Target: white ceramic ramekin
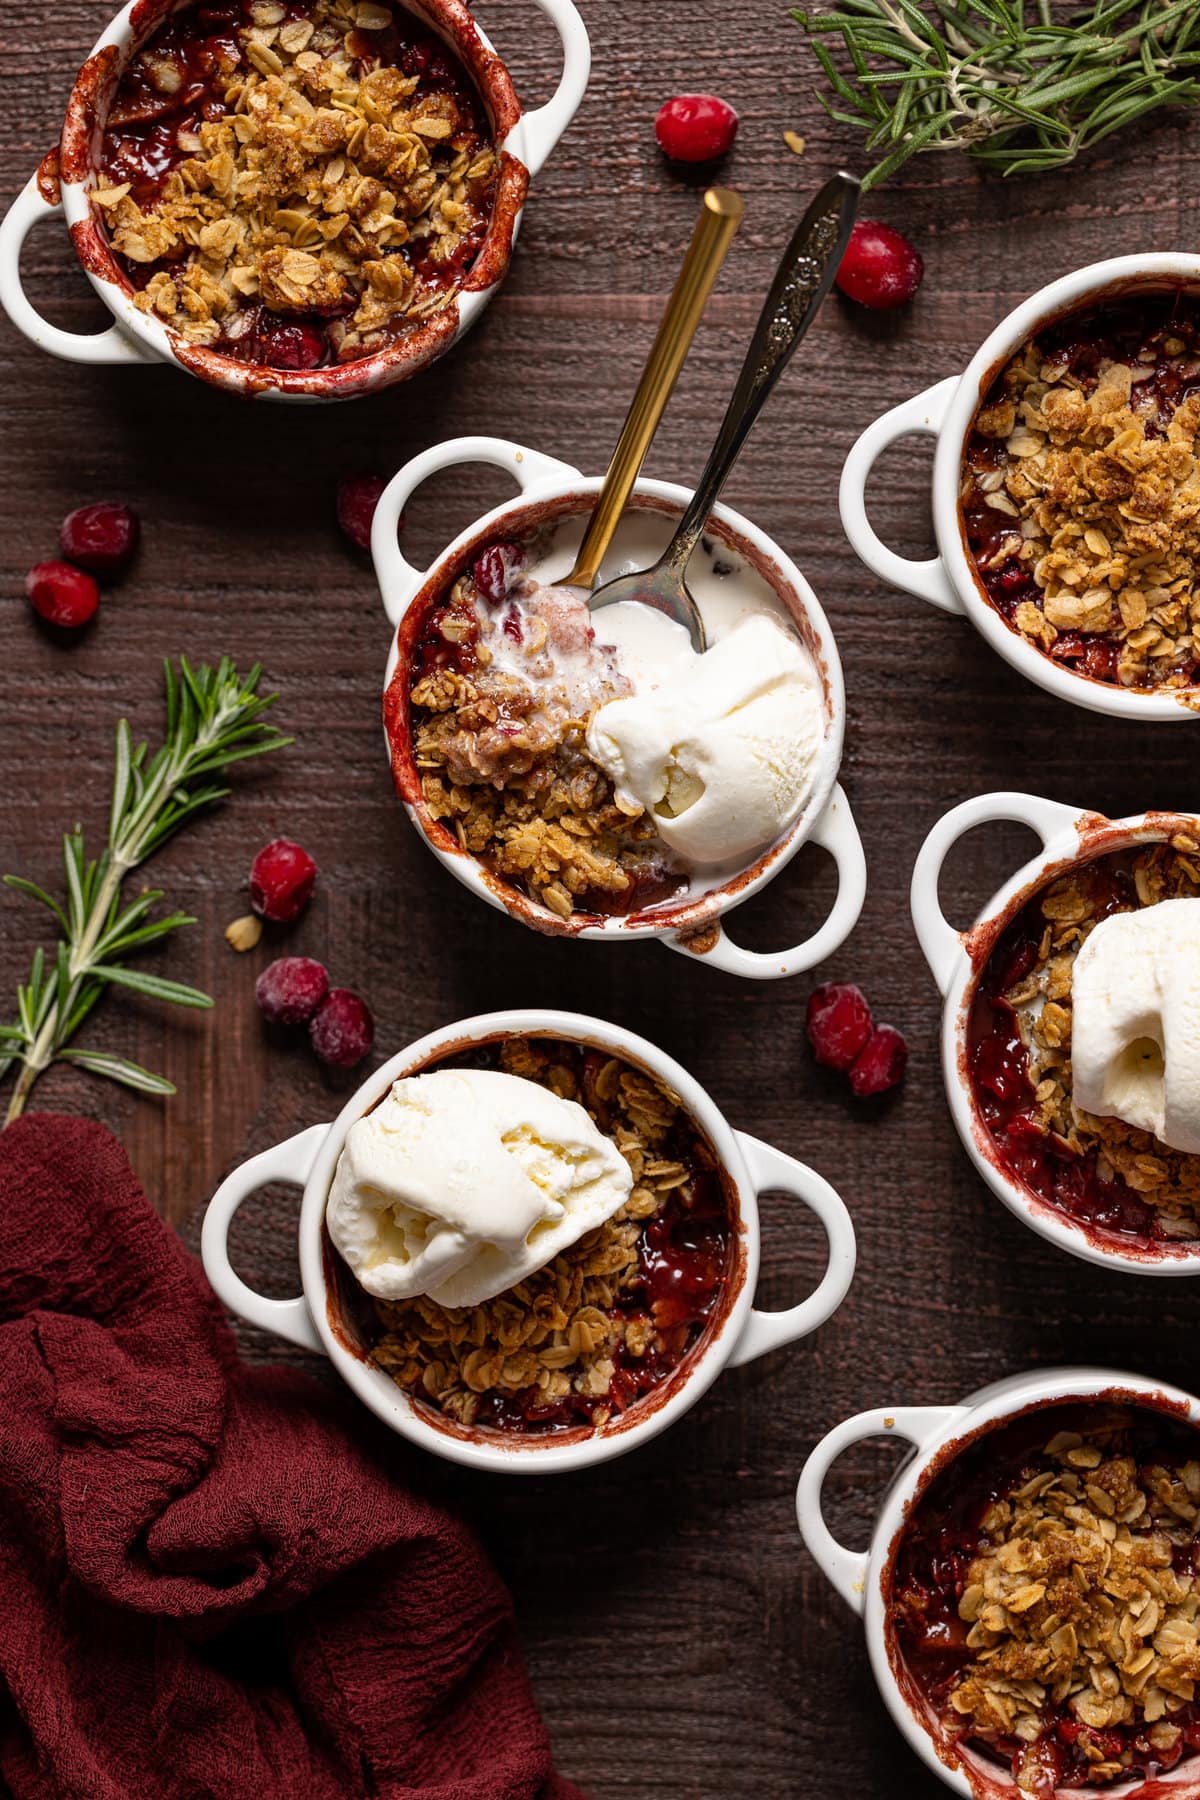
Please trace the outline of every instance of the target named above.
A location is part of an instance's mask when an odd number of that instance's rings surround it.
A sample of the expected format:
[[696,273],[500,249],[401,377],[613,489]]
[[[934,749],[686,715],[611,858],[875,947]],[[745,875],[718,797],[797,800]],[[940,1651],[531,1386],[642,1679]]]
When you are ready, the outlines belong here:
[[[917,858],[911,884],[912,916],[920,945],[944,999],[942,1038],[943,1075],[952,1117],[968,1153],[992,1189],[1016,1216],[1050,1242],[1090,1262],[1147,1275],[1200,1275],[1200,1244],[1140,1244],[1101,1232],[1039,1198],[1004,1167],[976,1106],[968,1062],[967,1032],[978,981],[1002,932],[1032,895],[1078,864],[1137,845],[1166,840],[1179,831],[1200,832],[1200,821],[1190,816],[1153,812],[1117,820],[1024,793],[1002,792],[973,798],[951,810],[932,828]],[[959,932],[944,918],[938,895],[939,873],[952,846],[974,826],[1003,819],[1028,825],[1042,838],[1043,852],[1021,868],[990,901],[971,930]]]
[[[947,378],[883,415],[861,435],[845,461],[840,488],[840,515],[850,543],[864,563],[879,577],[949,613],[966,616],[996,652],[1036,685],[1081,707],[1123,718],[1176,721],[1196,718],[1195,692],[1157,693],[1126,689],[1085,676],[1053,661],[1007,624],[988,599],[971,563],[958,506],[964,447],[976,411],[1004,364],[1038,329],[1065,312],[1142,292],[1200,287],[1200,256],[1163,253],[1115,258],[1085,267],[1039,290],[1002,321],[981,346],[962,375]],[[914,561],[896,554],[879,539],[866,516],[865,488],[875,462],[893,442],[908,435],[927,435],[937,439],[932,482],[932,513],[939,555],[927,561]]]
[[[801,1536],[814,1560],[848,1605],[864,1619],[869,1655],[876,1682],[895,1723],[925,1764],[959,1795],[980,1800],[1022,1800],[1010,1774],[989,1759],[946,1743],[905,1669],[889,1622],[893,1569],[905,1525],[931,1479],[979,1436],[1031,1410],[1072,1401],[1135,1402],[1200,1425],[1200,1401],[1183,1391],[1136,1375],[1094,1368],[1059,1368],[1011,1377],[985,1387],[956,1406],[876,1408],[846,1420],[821,1440],[806,1462],[797,1487],[797,1515]],[[897,1436],[913,1447],[884,1497],[867,1551],[853,1552],[839,1543],[826,1525],[822,1504],[823,1487],[833,1463],[850,1447],[869,1438]],[[1200,1793],[1200,1758],[1194,1755],[1151,1783],[1129,1782],[1103,1788],[1072,1788],[1063,1800],[1196,1800]]]
[[[181,9],[181,0],[130,0],[100,38],[77,79],[69,101],[61,141],[17,197],[0,226],[0,305],[29,341],[65,360],[89,364],[170,363],[229,391],[275,399],[309,401],[351,398],[408,378],[446,352],[480,315],[507,272],[530,180],[549,157],[583,97],[590,70],[590,40],[573,0],[532,0],[556,25],[565,62],[556,93],[542,108],[523,114],[506,68],[463,0],[402,0],[407,9],[446,42],[467,69],[483,99],[504,158],[494,214],[481,250],[454,303],[373,355],[314,372],[286,371],[240,362],[186,342],[154,314],[139,310],[108,246],[105,228],[89,197],[97,184],[96,159],[112,96],[131,57],[169,15]],[[51,215],[65,215],[80,263],[117,322],[99,335],[78,334],[52,325],[42,318],[25,294],[20,272],[21,247],[32,228]]]
[[[728,973],[761,980],[787,976],[809,969],[834,952],[854,928],[865,896],[866,872],[862,845],[844,793],[837,781],[845,726],[845,697],[840,661],[826,617],[803,575],[776,544],[741,515],[718,506],[707,528],[772,586],[787,606],[821,676],[826,723],[816,779],[805,809],[783,837],[716,889],[601,922],[591,914],[563,920],[490,872],[428,813],[409,744],[407,686],[389,702],[388,692],[402,662],[406,670],[425,617],[481,547],[498,538],[520,537],[553,520],[590,513],[601,484],[567,464],[501,439],[465,436],[415,456],[393,479],[377,504],[371,549],[387,617],[395,629],[383,682],[394,780],[407,811],[441,862],[473,892],[526,925],[549,934],[615,942],[655,937]],[[830,852],[838,866],[839,888],[831,913],[817,932],[799,945],[776,953],[751,952],[732,942],[721,917],[773,880],[809,838]],[[397,546],[397,522],[413,490],[438,470],[474,462],[489,463],[513,475],[522,492],[470,525],[426,571],[413,568]],[[676,517],[692,497],[682,486],[640,479],[628,505]]]
[[[857,1255],[850,1213],[833,1189],[814,1170],[732,1127],[687,1070],[644,1039],[609,1023],[567,1012],[532,1010],[486,1014],[433,1032],[389,1060],[364,1082],[331,1125],[318,1125],[251,1159],[227,1178],[211,1200],[202,1229],[202,1254],[207,1277],[226,1306],[251,1323],[306,1349],[326,1354],[351,1388],[390,1428],[446,1459],[495,1472],[544,1474],[586,1467],[620,1455],[665,1429],[697,1402],[726,1365],[735,1367],[812,1333],[836,1311],[850,1287]],[[382,1098],[394,1081],[469,1049],[515,1035],[537,1035],[586,1044],[645,1069],[673,1091],[715,1152],[737,1232],[736,1264],[721,1309],[657,1402],[653,1393],[601,1432],[572,1431],[521,1439],[461,1430],[416,1407],[406,1393],[348,1342],[327,1282],[324,1213],[334,1170],[350,1126]],[[300,1297],[284,1301],[258,1295],[239,1278],[230,1264],[227,1239],[233,1216],[249,1194],[275,1180],[304,1187],[299,1226]],[[754,1310],[760,1251],[757,1195],[766,1190],[787,1191],[818,1217],[827,1235],[829,1254],[824,1277],[806,1301],[779,1313]]]

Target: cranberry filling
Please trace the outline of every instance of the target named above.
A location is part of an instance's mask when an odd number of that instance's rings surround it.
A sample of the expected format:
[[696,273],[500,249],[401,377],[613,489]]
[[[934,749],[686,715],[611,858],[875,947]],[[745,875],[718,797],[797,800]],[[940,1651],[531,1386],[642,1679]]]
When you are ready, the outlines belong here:
[[[600,1400],[619,1415],[672,1376],[693,1348],[717,1304],[729,1265],[731,1233],[718,1177],[712,1171],[692,1166],[688,1184],[676,1191],[667,1207],[644,1228],[638,1252],[639,1278],[637,1289],[620,1307],[626,1317],[652,1317],[661,1342],[636,1359],[622,1346],[614,1356],[615,1370],[607,1395]],[[547,1404],[536,1387],[511,1397],[494,1393],[484,1397],[475,1422],[480,1426],[501,1431],[546,1432],[591,1424],[597,1398],[575,1394]]]
[[[414,689],[433,671],[447,670],[470,677],[478,668],[479,621],[472,603],[446,600],[431,609],[412,651],[409,686]],[[663,863],[649,861],[630,870],[627,886],[620,892],[594,888],[577,896],[576,913],[605,917],[626,917],[653,907],[680,894],[680,874]],[[527,555],[521,544],[503,542],[487,546],[472,562],[472,576],[478,586],[483,575],[482,592],[489,605],[503,605],[510,583],[518,577]],[[502,629],[518,646],[523,639],[519,610],[511,606],[502,623]],[[508,873],[502,879],[536,899],[530,890]],[[503,700],[497,706],[499,720],[506,718]]]
[[[1021,1034],[1016,1012],[1003,996],[1035,968],[1045,924],[1039,893],[1028,902],[1001,936],[979,979],[968,1022],[968,1064],[977,1110],[1007,1171],[1039,1198],[1091,1228],[1100,1237],[1113,1236],[1127,1246],[1130,1239],[1157,1244],[1169,1238],[1157,1210],[1139,1197],[1119,1175],[1107,1180],[1098,1173],[1096,1152],[1081,1157],[1064,1140],[1044,1130],[1038,1119],[1028,1049]],[[1096,918],[1138,905],[1136,890],[1125,857],[1103,857],[1086,871]]]
[[[983,1522],[991,1507],[1052,1464],[1043,1451],[1058,1430],[1086,1431],[1089,1408],[1078,1404],[1041,1409],[987,1433],[966,1447],[931,1483],[912,1511],[896,1554],[891,1587],[890,1623],[908,1675],[939,1719],[947,1712],[951,1690],[973,1655],[959,1611],[972,1562],[989,1541]],[[1200,1702],[1189,1703],[1169,1715],[1182,1734],[1173,1749],[1154,1748],[1140,1722],[1096,1730],[1081,1723],[1072,1710],[1069,1697],[1060,1704],[1047,1697],[1037,1757],[1039,1784],[1033,1792],[1051,1800],[1055,1790],[1088,1787],[1094,1782],[1096,1757],[1087,1756],[1088,1747],[1105,1758],[1132,1757],[1120,1779],[1151,1778],[1176,1766],[1183,1757],[1200,1748]],[[1178,1467],[1197,1457],[1197,1435],[1191,1427],[1144,1408],[1132,1413],[1120,1447],[1144,1468],[1150,1463]],[[1016,1769],[1029,1749],[1014,1739],[995,1737],[975,1747]],[[1196,1541],[1175,1549],[1175,1568],[1190,1570],[1200,1547]]]
[[[613,1313],[627,1323],[636,1321],[653,1330],[642,1356],[634,1356],[623,1340],[612,1351],[613,1372],[607,1393],[575,1393],[549,1401],[536,1386],[511,1394],[494,1389],[481,1395],[472,1428],[479,1431],[540,1436],[595,1426],[594,1415],[599,1407],[619,1416],[678,1377],[715,1319],[735,1262],[737,1236],[722,1180],[705,1140],[681,1111],[661,1148],[661,1156],[683,1164],[688,1178],[672,1190],[666,1204],[642,1225],[637,1251],[637,1276],[613,1301]],[[338,1296],[338,1310],[356,1346],[374,1347],[385,1333],[373,1304],[327,1242],[324,1264]],[[567,1042],[536,1040],[576,1072],[581,1099],[591,1108],[602,1132],[611,1129],[610,1108],[597,1097],[597,1081],[610,1060],[608,1054]],[[481,1046],[438,1063],[441,1068],[500,1068],[500,1044]],[[428,1416],[444,1423],[443,1413],[418,1390],[413,1403]]]
[[[130,184],[131,196],[145,211],[161,196],[165,180],[195,151],[194,135],[201,122],[220,119],[230,111],[225,96],[230,79],[247,66],[243,31],[252,24],[254,0],[227,0],[225,4],[197,5],[172,17],[150,40],[125,73],[110,111],[101,149],[100,174],[103,185]],[[351,32],[349,43],[361,73],[386,64],[420,79],[416,95],[445,94],[454,99],[469,136],[486,142],[489,134],[482,103],[464,67],[441,41],[398,6],[394,21],[385,31]],[[328,315],[278,316],[254,301],[231,315],[224,331],[210,348],[235,360],[293,371],[309,371],[339,362]],[[487,229],[466,232],[453,255],[432,262],[418,237],[401,253],[426,282],[455,284],[475,260]],[[134,291],[140,291],[169,260],[147,263],[131,262],[114,251],[114,258]],[[173,92],[163,92],[152,79],[154,63],[172,64],[180,80]],[[305,18],[310,10],[303,0],[285,0],[287,18]],[[354,295],[343,310],[353,312],[358,298]]]
[[[1131,406],[1145,421],[1148,436],[1165,437],[1173,413],[1188,395],[1200,389],[1200,306],[1180,293],[1134,298],[1062,319],[1037,332],[1037,347],[1063,371],[1079,377],[1086,393],[1096,386],[1101,366],[1110,359],[1146,367],[1146,373],[1132,385]],[[995,609],[1014,631],[1016,610],[1025,602],[1038,600],[1039,590],[1030,566],[1012,554],[993,567],[1006,541],[1018,531],[1017,520],[989,506],[971,477],[998,466],[1004,453],[999,442],[973,429],[964,450],[969,483],[962,504],[963,528],[979,579]],[[1063,630],[1046,653],[1075,672],[1110,685],[1119,682],[1119,643],[1107,634]],[[1181,674],[1185,686],[1200,682],[1200,658],[1190,657],[1178,667],[1159,665],[1156,682],[1169,673]],[[1004,400],[1006,391],[1002,372],[984,398],[984,409]],[[1166,350],[1168,340],[1181,341],[1185,349]]]

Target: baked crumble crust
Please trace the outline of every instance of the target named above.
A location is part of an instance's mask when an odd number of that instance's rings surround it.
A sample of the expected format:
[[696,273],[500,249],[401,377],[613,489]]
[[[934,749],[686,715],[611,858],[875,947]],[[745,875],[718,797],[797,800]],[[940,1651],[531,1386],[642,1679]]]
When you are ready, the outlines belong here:
[[1086,1729],[1079,1738],[1094,1782],[1116,1781],[1128,1772],[1131,1753],[1103,1735],[1115,1727],[1143,1727],[1153,1755],[1174,1752],[1181,1736],[1171,1717],[1194,1700],[1200,1672],[1200,1588],[1191,1561],[1200,1510],[1200,1460],[1137,1462],[1124,1443],[1129,1414],[1115,1409],[1084,1430],[1060,1430],[1046,1442],[1037,1471],[987,1506],[980,1525],[985,1542],[969,1566],[958,1609],[972,1657],[950,1688],[947,1724],[958,1733],[1015,1740],[1028,1748],[1015,1764],[1018,1792],[1042,1793],[1043,1768],[1036,1749],[1045,1727],[1047,1707],[1064,1708]]
[[1119,1176],[1140,1200],[1154,1208],[1171,1237],[1200,1238],[1200,1157],[1170,1148],[1152,1135],[1115,1118],[1085,1114],[1074,1104],[1071,1079],[1072,971],[1075,957],[1098,920],[1113,910],[1152,905],[1167,898],[1200,898],[1200,841],[1183,832],[1170,840],[1140,849],[1130,858],[1131,890],[1116,899],[1104,876],[1104,858],[1071,871],[1048,886],[1038,901],[1044,925],[1032,968],[1002,994],[1015,1012],[1026,1044],[1039,1124],[1081,1158],[1095,1152],[1101,1180]]
[[[224,61],[216,83],[222,116],[201,119],[178,140],[186,155],[165,176],[156,194],[138,199],[135,181],[112,179],[112,163],[92,197],[107,225],[113,249],[138,275],[134,300],[194,344],[235,350],[257,302],[280,316],[326,318],[335,358],[348,361],[381,348],[388,332],[449,305],[482,238],[494,201],[499,159],[484,130],[482,104],[450,89],[421,90],[421,78],[381,61],[394,9],[357,0],[315,0],[303,13],[279,0],[257,0],[239,34],[243,59]],[[151,40],[132,67],[168,101],[181,82],[180,67]],[[120,90],[108,125],[110,133],[122,123]]]
[[[1077,339],[1064,342],[1070,323],[1025,345],[1008,363],[975,420],[963,473],[962,502],[975,559],[990,596],[1016,631],[1056,660],[1080,661],[1084,673],[1131,688],[1185,688],[1196,684],[1200,653],[1200,407],[1198,341],[1190,316],[1156,325],[1152,319],[1140,346],[1122,337],[1093,364],[1077,347],[1093,320],[1083,319]],[[1108,653],[1079,654],[1078,639],[1104,640]],[[1104,315],[1096,316],[1095,330],[1104,332]]]
[[612,1418],[617,1359],[634,1364],[685,1354],[687,1330],[640,1294],[639,1242],[645,1227],[661,1217],[672,1200],[686,1194],[698,1170],[714,1170],[711,1152],[687,1119],[676,1096],[649,1075],[611,1056],[570,1057],[555,1042],[515,1037],[504,1042],[498,1064],[505,1072],[541,1083],[559,1096],[582,1103],[629,1163],[634,1185],[627,1203],[613,1217],[514,1288],[474,1308],[444,1308],[428,1298],[374,1304],[385,1333],[372,1349],[372,1361],[403,1387],[466,1427],[475,1424],[484,1398],[527,1396],[536,1407],[580,1397],[579,1420],[600,1428]]

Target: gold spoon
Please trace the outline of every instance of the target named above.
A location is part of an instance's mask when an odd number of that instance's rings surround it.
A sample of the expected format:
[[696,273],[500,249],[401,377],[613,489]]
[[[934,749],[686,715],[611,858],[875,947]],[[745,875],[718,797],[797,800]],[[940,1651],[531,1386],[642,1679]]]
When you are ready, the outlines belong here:
[[712,451],[693,496],[670,544],[659,560],[648,570],[617,577],[589,595],[590,610],[631,601],[653,606],[686,629],[698,654],[705,649],[704,626],[685,579],[688,562],[750,429],[833,283],[853,226],[860,186],[856,177],[840,172],[815,197],[782,257]]
[[627,416],[573,568],[560,585],[591,588],[681,370],[706,303],[745,208],[741,196],[728,188],[712,188],[705,192],[702,209],[676,283]]

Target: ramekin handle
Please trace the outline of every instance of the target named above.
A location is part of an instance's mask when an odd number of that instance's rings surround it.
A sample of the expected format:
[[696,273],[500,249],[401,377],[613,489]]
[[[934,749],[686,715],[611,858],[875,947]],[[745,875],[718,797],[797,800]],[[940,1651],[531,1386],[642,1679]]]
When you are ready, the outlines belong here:
[[843,528],[853,549],[868,568],[888,582],[952,614],[965,611],[940,557],[921,561],[904,558],[886,546],[875,532],[867,516],[865,490],[872,468],[884,450],[901,437],[909,435],[938,436],[959,378],[950,377],[886,413],[863,432],[846,458],[839,487],[839,505]]
[[535,4],[551,19],[560,37],[563,53],[563,70],[555,93],[547,103],[523,117],[525,148],[524,164],[532,177],[539,172],[556,146],[582,101],[590,75],[591,49],[587,30],[573,0],[533,0]]
[[939,879],[944,862],[953,845],[969,830],[986,822],[1011,821],[1026,824],[1036,831],[1047,850],[1055,839],[1089,815],[1084,810],[1026,793],[1006,791],[974,797],[953,808],[937,822],[924,841],[914,866],[910,890],[911,915],[920,946],[941,993],[947,993],[964,936],[949,923],[943,914],[939,896]]
[[398,548],[399,519],[413,492],[431,475],[455,465],[482,462],[509,472],[524,494],[543,484],[579,480],[580,472],[570,465],[503,439],[486,436],[468,436],[448,440],[415,456],[396,473],[380,497],[374,515],[371,536],[371,552],[385,611],[391,624],[396,627],[430,572],[416,569]]
[[62,203],[47,201],[34,175],[13,202],[0,225],[0,304],[16,328],[38,347],[63,360],[92,365],[144,364],[159,360],[149,351],[142,348],[116,324],[97,334],[77,333],[52,325],[37,312],[25,293],[20,270],[21,250],[30,231],[45,218],[63,215]]
[[697,932],[671,935],[663,939],[669,948],[694,956],[727,973],[755,980],[778,979],[807,971],[833,953],[847,939],[861,913],[866,891],[866,861],[861,839],[843,788],[836,783],[826,807],[812,830],[810,839],[830,852],[838,868],[838,890],[833,907],[824,924],[811,937],[793,948],[773,953],[751,951],[735,944],[719,920]]
[[304,1295],[284,1301],[257,1294],[235,1272],[229,1260],[228,1237],[233,1218],[242,1203],[253,1193],[274,1180],[304,1186],[329,1127],[321,1123],[248,1160],[225,1179],[210,1201],[202,1226],[201,1257],[208,1280],[225,1307],[245,1320],[304,1349],[325,1354]]
[[748,1166],[756,1195],[775,1188],[795,1196],[818,1217],[827,1235],[828,1257],[824,1275],[813,1293],[804,1302],[778,1313],[752,1310],[727,1362],[730,1367],[738,1367],[770,1351],[809,1335],[834,1314],[849,1291],[856,1265],[856,1241],[851,1217],[842,1199],[824,1178],[803,1163],[740,1131],[736,1137]]
[[855,1613],[864,1612],[869,1553],[849,1551],[834,1538],[825,1521],[822,1502],[824,1485],[833,1463],[851,1446],[868,1438],[893,1435],[907,1440],[919,1453],[970,1412],[965,1406],[874,1409],[854,1416],[831,1430],[811,1453],[804,1466],[797,1486],[796,1509],[800,1534],[817,1565]]

